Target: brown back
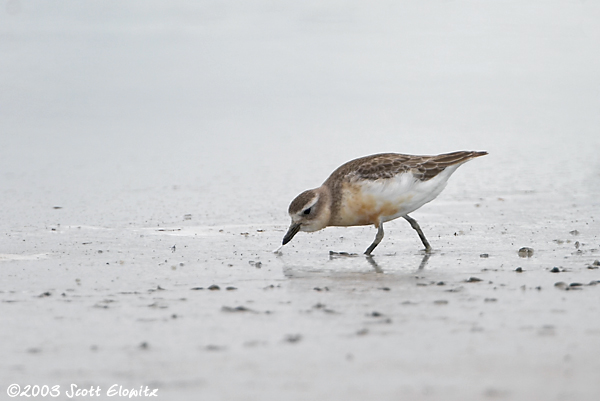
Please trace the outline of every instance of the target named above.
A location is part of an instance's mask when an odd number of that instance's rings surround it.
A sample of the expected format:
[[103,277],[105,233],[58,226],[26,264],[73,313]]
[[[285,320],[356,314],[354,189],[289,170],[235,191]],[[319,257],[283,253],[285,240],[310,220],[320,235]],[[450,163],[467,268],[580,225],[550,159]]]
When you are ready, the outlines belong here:
[[429,180],[437,175],[447,167],[453,165],[463,163],[473,158],[485,155],[488,152],[466,151],[459,151],[450,153],[433,156],[418,156],[390,153],[372,155],[360,158],[347,162],[334,171],[324,184],[332,184],[332,181],[340,182],[353,176],[360,179],[375,180],[383,178],[390,178],[398,174],[411,171],[417,178],[423,181]]

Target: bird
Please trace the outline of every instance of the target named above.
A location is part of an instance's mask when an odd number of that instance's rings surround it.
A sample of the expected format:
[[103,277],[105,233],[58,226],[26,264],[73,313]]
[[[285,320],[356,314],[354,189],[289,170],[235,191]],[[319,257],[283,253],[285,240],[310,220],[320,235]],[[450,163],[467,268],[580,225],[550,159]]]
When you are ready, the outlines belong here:
[[313,232],[332,226],[358,226],[373,225],[377,230],[375,239],[363,254],[370,256],[382,240],[384,236],[383,224],[400,217],[404,218],[418,234],[426,252],[430,253],[432,248],[416,220],[408,215],[437,197],[445,187],[449,178],[459,166],[474,158],[487,155],[487,151],[457,151],[438,155],[412,155],[393,153],[381,153],[358,158],[345,163],[332,172],[320,187],[307,190],[299,194],[289,205],[288,213],[291,218],[291,223],[277,251],[292,240],[298,232]]

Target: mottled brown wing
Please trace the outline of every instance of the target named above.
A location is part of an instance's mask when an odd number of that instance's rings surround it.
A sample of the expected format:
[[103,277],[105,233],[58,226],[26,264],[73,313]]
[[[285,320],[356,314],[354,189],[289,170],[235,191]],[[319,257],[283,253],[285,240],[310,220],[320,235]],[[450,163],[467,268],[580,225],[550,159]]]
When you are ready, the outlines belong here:
[[354,167],[349,173],[354,173],[355,176],[360,178],[374,180],[384,178],[390,178],[398,174],[408,172],[414,165],[417,156],[413,156],[398,154],[393,154],[381,154],[369,156],[353,161],[357,162]]
[[438,156],[421,157],[425,160],[418,162],[412,169],[413,174],[421,180],[426,181],[436,176],[440,173],[447,167],[458,164],[461,164],[473,158],[485,155],[488,153],[486,152],[470,151],[459,151],[446,154],[436,155]]
[[433,178],[449,166],[465,162],[473,158],[487,154],[487,152],[463,151],[449,153],[433,156],[416,156],[390,153],[386,154],[379,154],[365,157],[351,161],[342,166],[331,175],[346,176],[351,174],[363,179],[375,180],[385,178],[390,178],[400,173],[411,172],[419,179],[425,181]]

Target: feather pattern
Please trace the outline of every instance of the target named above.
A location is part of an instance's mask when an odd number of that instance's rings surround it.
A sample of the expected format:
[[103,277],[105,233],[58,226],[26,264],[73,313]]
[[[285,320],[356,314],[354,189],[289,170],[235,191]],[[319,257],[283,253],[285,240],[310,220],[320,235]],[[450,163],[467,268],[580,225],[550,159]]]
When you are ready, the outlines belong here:
[[350,226],[354,225],[379,224],[407,214],[436,198],[444,188],[450,175],[462,164],[476,157],[484,155],[488,152],[460,151],[433,156],[417,156],[393,153],[377,154],[356,159],[344,164],[334,171],[323,185],[329,188],[332,194],[331,217],[328,225]]

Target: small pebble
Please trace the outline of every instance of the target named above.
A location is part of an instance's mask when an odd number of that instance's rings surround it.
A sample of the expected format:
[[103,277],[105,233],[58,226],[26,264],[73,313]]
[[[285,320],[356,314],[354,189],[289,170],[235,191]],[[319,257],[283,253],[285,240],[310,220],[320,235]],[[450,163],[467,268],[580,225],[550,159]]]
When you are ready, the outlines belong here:
[[470,277],[469,279],[465,280],[465,282],[470,283],[474,282],[478,282],[483,281],[482,279],[475,277]]
[[26,350],[29,353],[35,354],[43,352],[42,351],[42,349],[40,348],[33,347]]
[[522,267],[517,267],[515,270],[515,272],[522,273],[523,271]]
[[552,273],[556,273],[560,272],[560,269],[558,267],[554,267],[549,271]]
[[358,256],[358,254],[354,253],[343,252],[329,251],[329,255],[332,256],[346,256],[351,257]]
[[216,345],[208,345],[204,348],[208,351],[220,351],[225,350],[225,347]]
[[224,306],[220,309],[224,312],[251,312],[251,310],[250,309],[243,306],[232,307],[226,306]]
[[295,334],[291,335],[286,335],[284,339],[284,341],[291,343],[295,343],[299,342],[302,338],[303,337],[299,334]]
[[214,284],[210,286],[209,285],[208,290],[214,291],[215,290],[220,290],[220,287],[217,285]]
[[534,251],[532,248],[528,247],[523,247],[518,250],[518,255],[523,258],[529,257],[533,256],[534,252]]
[[485,253],[481,254],[480,253],[480,258],[488,258],[489,256],[489,254]]
[[557,282],[556,284],[555,282],[555,287],[559,289],[568,291],[569,290],[579,290],[583,289],[583,284],[579,283],[572,283],[568,285],[564,282]]

